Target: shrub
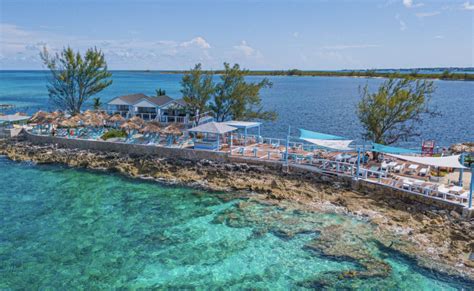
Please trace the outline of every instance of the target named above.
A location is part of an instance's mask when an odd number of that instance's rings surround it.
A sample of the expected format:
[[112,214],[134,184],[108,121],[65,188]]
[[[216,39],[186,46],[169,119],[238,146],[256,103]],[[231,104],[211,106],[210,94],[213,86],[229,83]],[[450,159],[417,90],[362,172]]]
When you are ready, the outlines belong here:
[[106,140],[112,138],[125,138],[127,137],[127,133],[123,130],[112,129],[112,130],[107,131],[106,133],[102,135],[101,139]]

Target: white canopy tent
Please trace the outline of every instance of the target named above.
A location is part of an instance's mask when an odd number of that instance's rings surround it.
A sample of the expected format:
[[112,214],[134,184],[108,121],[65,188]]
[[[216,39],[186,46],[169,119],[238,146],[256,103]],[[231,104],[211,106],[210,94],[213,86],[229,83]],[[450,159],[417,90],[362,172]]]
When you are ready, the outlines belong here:
[[221,135],[238,129],[236,127],[230,126],[224,123],[210,122],[192,128],[187,131],[191,132],[216,134]]
[[412,156],[392,154],[385,154],[395,158],[416,163],[426,165],[437,167],[449,168],[462,169],[466,169],[466,167],[462,165],[459,161],[460,155],[456,155],[441,157],[426,157]]
[[309,142],[322,147],[338,150],[345,151],[353,150],[355,149],[349,147],[349,144],[354,140],[331,140],[319,139],[305,138],[301,138],[301,139]]
[[12,115],[4,115],[0,116],[0,123],[5,122],[5,123],[9,123],[25,121],[31,118],[29,117],[31,116],[27,116],[16,114]]

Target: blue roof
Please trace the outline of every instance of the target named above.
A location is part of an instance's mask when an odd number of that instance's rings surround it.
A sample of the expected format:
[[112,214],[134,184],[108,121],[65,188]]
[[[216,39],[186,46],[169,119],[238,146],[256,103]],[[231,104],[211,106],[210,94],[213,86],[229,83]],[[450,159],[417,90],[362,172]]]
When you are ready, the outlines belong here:
[[376,152],[385,153],[395,154],[412,153],[421,153],[421,151],[419,150],[412,149],[408,149],[396,147],[389,146],[375,143],[372,143],[372,150]]
[[300,131],[300,137],[301,139],[305,138],[312,139],[331,140],[342,140],[346,139],[346,138],[334,135],[327,134],[315,132],[303,129],[299,129]]

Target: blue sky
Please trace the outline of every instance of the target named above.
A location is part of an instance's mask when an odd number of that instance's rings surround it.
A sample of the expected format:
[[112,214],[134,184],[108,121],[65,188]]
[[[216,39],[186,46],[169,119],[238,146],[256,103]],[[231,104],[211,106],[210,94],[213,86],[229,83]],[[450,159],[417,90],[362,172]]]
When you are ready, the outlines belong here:
[[220,69],[224,61],[236,62],[249,69],[353,69],[455,66],[474,66],[474,1],[384,0],[320,1],[316,0],[282,1],[225,1],[204,1],[98,0],[55,1],[51,0],[0,0],[0,69],[43,69],[37,53],[45,44],[51,52],[69,46],[82,51],[91,46],[96,46],[104,51],[110,69],[187,69],[200,61],[207,69]]

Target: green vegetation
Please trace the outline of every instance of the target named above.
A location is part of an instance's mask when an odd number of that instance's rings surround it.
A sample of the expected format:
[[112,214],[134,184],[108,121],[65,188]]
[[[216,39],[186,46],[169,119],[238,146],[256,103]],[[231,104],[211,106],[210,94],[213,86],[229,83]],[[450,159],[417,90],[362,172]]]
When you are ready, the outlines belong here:
[[435,89],[432,81],[408,79],[389,79],[382,84],[375,93],[369,92],[368,85],[360,89],[362,99],[359,103],[357,113],[360,121],[365,129],[364,138],[373,142],[387,145],[392,144],[400,140],[406,140],[411,137],[418,136],[417,125],[422,124],[424,116],[431,116],[439,114],[429,106],[431,95]]
[[93,106],[94,110],[98,110],[102,107],[102,103],[100,99],[100,97],[96,97],[94,98],[93,99]]
[[84,56],[68,47],[61,52],[51,56],[45,47],[40,54],[41,59],[50,71],[52,76],[47,86],[50,99],[54,105],[72,114],[80,113],[83,104],[92,96],[100,92],[112,84],[112,80],[108,79],[113,75],[107,71],[107,65],[103,53],[99,50],[95,48],[88,49]]
[[208,73],[203,73],[201,68],[201,64],[196,64],[194,68],[184,75],[181,82],[182,87],[181,92],[183,95],[183,100],[187,103],[188,109],[194,116],[197,116],[196,121],[199,122],[199,113],[203,113],[208,110],[208,104],[216,90],[212,78],[212,74]]
[[[246,71],[246,75],[273,76],[312,76],[316,77],[320,76],[339,77],[366,77],[397,78],[404,79],[408,78],[421,79],[432,79],[453,80],[474,81],[474,74],[460,73],[451,73],[447,70],[442,73],[419,73],[416,69],[409,73],[395,72],[378,72],[375,70],[353,71],[306,71],[295,69],[291,69],[289,70],[259,71]],[[202,71],[205,73],[222,74],[226,71],[220,70],[214,71]],[[189,71],[167,71],[161,73],[168,73],[172,74],[177,73],[188,73]]]
[[112,138],[126,138],[127,136],[127,132],[126,134],[125,130],[112,129],[103,134],[101,138],[102,140],[106,140]]
[[214,114],[217,121],[223,121],[228,119],[247,120],[253,119],[270,120],[274,120],[278,117],[275,111],[264,111],[261,104],[260,89],[272,87],[272,83],[266,78],[257,83],[247,82],[244,77],[248,74],[248,70],[241,69],[239,65],[235,64],[231,67],[228,63],[224,63],[224,70],[220,76],[220,81],[216,83],[213,82],[213,73],[209,71],[203,71],[199,63],[191,70],[186,72],[181,82],[183,98],[189,105],[189,110],[195,114],[210,109]]
[[160,88],[156,89],[155,92],[157,97],[161,96],[166,95],[166,91]]

